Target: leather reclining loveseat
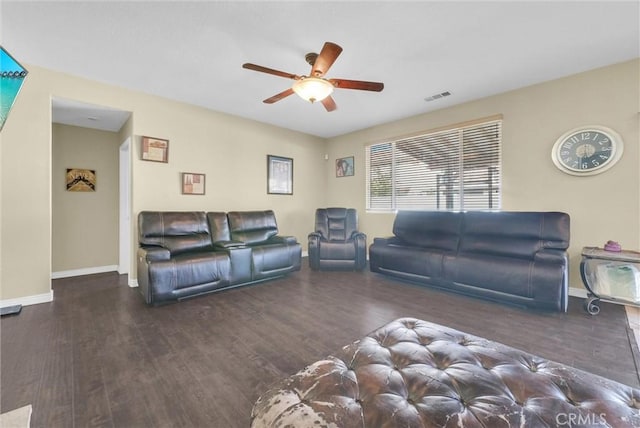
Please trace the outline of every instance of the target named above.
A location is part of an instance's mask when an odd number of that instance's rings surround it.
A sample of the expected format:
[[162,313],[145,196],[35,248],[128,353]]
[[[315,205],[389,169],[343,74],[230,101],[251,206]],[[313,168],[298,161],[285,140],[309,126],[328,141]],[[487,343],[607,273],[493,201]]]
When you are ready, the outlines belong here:
[[274,211],[262,211],[230,212],[168,212],[144,211],[139,213],[138,222],[139,247],[137,255],[137,269],[139,289],[148,304],[158,304],[275,278],[301,269],[301,246],[293,236],[279,236]]
[[386,238],[375,238],[369,249],[369,259],[371,271],[466,294],[533,308],[566,311],[568,299],[568,260],[567,251],[570,233],[570,219],[568,214],[557,212],[483,212],[399,211],[396,216],[393,227],[394,236]]

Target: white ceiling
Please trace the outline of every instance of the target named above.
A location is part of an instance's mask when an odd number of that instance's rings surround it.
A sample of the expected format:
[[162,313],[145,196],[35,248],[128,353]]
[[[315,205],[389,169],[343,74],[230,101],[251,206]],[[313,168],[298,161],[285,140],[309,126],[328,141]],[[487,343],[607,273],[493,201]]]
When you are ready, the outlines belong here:
[[[35,65],[268,123],[322,137],[330,137],[595,68],[640,57],[640,1],[619,2],[609,1],[476,1],[368,2],[364,1],[294,2],[275,1],[237,2],[206,1],[102,2],[98,1],[32,2],[1,0],[0,42],[22,65]],[[308,74],[310,68],[303,58],[307,52],[319,52],[325,40],[335,42],[345,49],[325,77],[380,81],[386,85],[382,93],[337,89],[333,96],[339,108],[328,114],[320,103],[312,105],[293,95],[269,106],[261,101],[291,86],[292,80],[240,68],[243,63],[250,62],[298,75]],[[86,112],[74,101],[58,100],[58,108],[69,106],[72,116],[102,120],[99,108]],[[449,90],[453,95],[426,103],[426,97]]]

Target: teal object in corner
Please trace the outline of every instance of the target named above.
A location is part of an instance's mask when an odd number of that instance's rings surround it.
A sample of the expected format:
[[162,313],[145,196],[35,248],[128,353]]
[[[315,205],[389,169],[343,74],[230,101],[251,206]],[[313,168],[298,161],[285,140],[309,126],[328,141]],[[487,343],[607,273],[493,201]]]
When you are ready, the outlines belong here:
[[28,72],[0,45],[0,130],[2,130],[12,107],[23,84],[25,78]]

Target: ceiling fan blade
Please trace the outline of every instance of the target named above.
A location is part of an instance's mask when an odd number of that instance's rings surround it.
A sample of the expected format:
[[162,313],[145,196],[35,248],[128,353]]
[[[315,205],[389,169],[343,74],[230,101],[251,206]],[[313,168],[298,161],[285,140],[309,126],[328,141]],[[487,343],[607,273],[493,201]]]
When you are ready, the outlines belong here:
[[326,42],[323,47],[320,53],[316,59],[312,67],[312,71],[311,75],[315,77],[320,77],[327,73],[329,69],[343,50],[339,45],[331,42]]
[[294,93],[293,89],[290,88],[286,90],[271,97],[264,100],[263,101],[263,102],[268,104],[272,104]]
[[330,112],[336,110],[337,108],[336,104],[332,97],[330,95],[320,101],[321,102],[327,111]]
[[243,68],[255,71],[261,72],[295,80],[299,78],[297,75],[277,70],[250,63],[246,63],[242,65]]
[[373,82],[353,80],[341,79],[328,79],[335,87],[342,89],[351,89],[372,91],[379,92],[383,90],[385,84],[378,82]]

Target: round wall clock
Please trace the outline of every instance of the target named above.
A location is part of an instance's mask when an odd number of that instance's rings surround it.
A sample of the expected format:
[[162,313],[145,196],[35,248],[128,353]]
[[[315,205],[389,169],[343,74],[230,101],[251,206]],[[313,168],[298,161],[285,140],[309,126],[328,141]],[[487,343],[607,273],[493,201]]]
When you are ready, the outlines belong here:
[[622,156],[623,148],[623,142],[621,138],[614,130],[601,126],[586,126],[573,129],[562,135],[554,144],[551,155],[554,163],[559,169],[566,173],[581,176],[594,175],[605,171],[613,166]]

